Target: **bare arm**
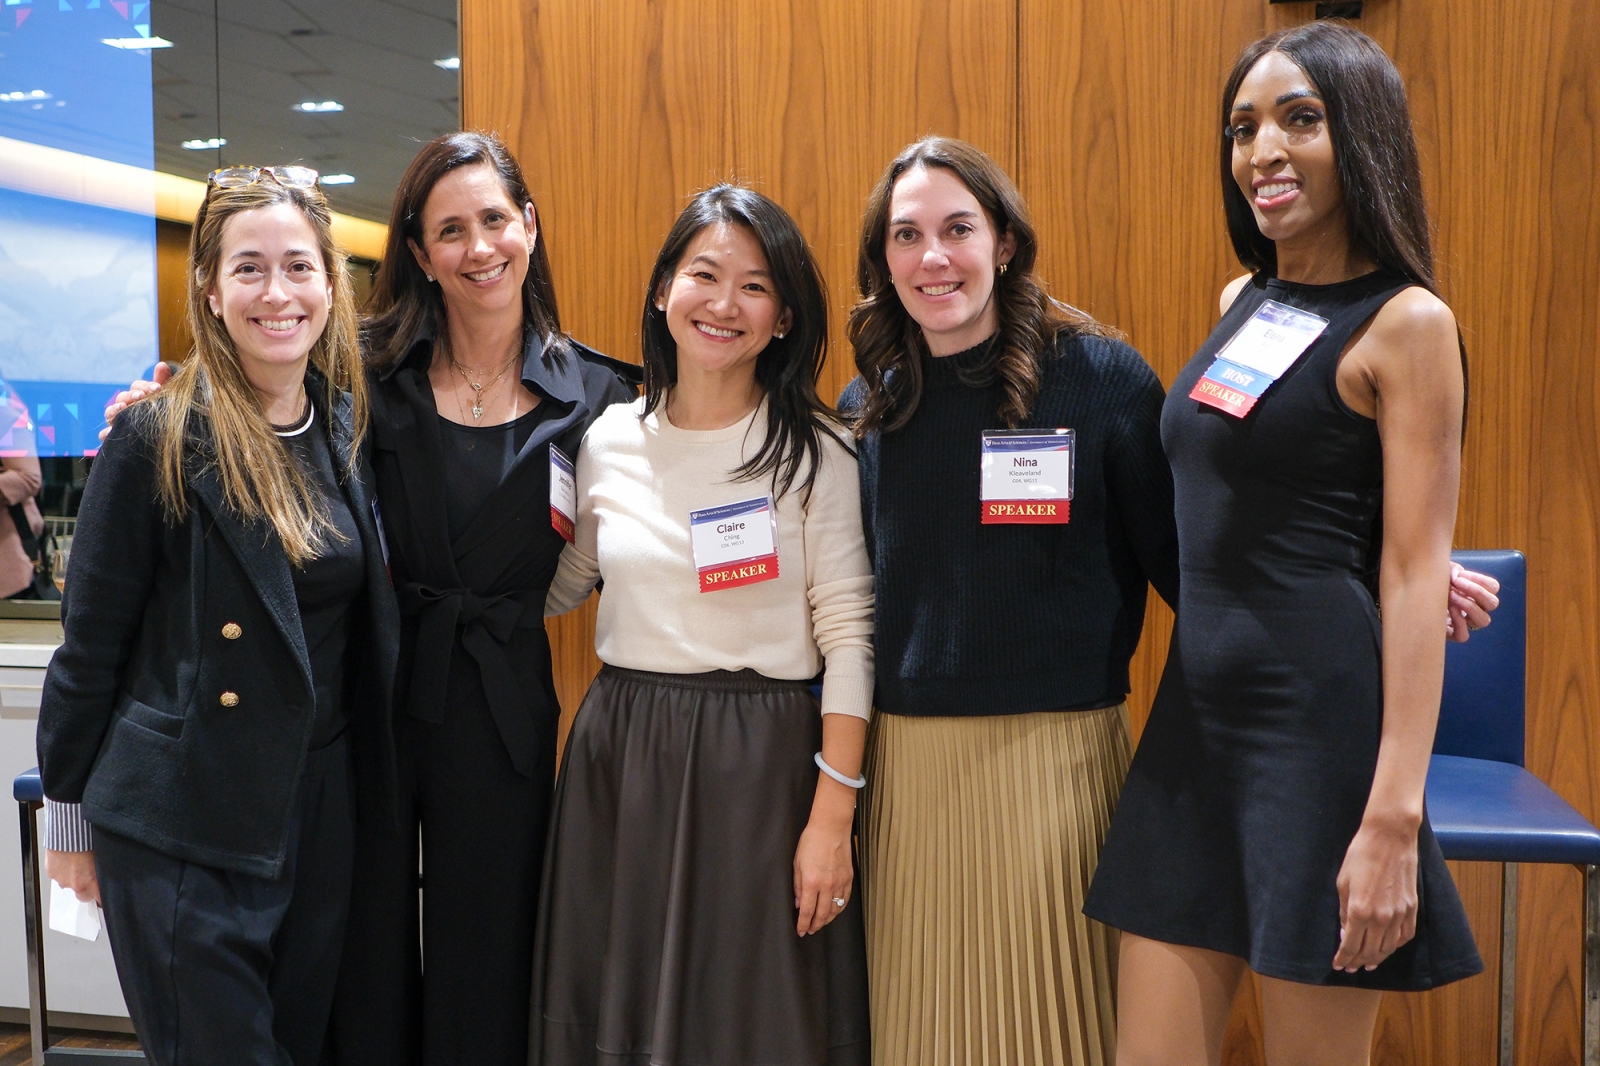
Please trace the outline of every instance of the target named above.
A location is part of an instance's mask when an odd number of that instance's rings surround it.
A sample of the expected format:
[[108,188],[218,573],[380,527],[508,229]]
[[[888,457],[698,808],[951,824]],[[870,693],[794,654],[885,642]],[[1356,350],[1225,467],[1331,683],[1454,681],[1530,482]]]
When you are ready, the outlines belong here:
[[1352,348],[1340,369],[1340,390],[1357,410],[1372,404],[1383,448],[1384,522],[1381,569],[1383,722],[1375,775],[1361,825],[1350,846],[1338,879],[1342,908],[1342,941],[1333,963],[1336,969],[1372,968],[1415,934],[1417,910],[1417,836],[1423,815],[1424,790],[1442,691],[1444,640],[1437,623],[1448,607],[1451,572],[1449,558],[1459,488],[1463,383],[1454,318],[1440,300],[1420,289],[1409,289],[1390,301]]

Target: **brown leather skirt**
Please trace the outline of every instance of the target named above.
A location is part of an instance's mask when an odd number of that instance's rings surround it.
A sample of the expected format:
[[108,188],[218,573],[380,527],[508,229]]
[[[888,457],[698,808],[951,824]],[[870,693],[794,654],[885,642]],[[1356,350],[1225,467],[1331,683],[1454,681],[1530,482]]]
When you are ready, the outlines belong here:
[[546,1066],[868,1066],[869,1056],[865,949],[860,909],[855,900],[819,935],[800,938],[793,900],[793,856],[815,795],[821,724],[816,702],[802,682],[772,680],[750,671],[682,675],[640,672],[604,666],[573,722],[557,784],[536,941],[529,1062]]

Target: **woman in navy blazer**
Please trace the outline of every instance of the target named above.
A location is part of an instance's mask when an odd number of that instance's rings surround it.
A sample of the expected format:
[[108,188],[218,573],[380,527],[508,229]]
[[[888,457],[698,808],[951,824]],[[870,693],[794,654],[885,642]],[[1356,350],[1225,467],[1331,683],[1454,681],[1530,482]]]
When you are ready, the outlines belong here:
[[80,510],[71,579],[63,606],[64,642],[51,663],[41,704],[38,743],[48,814],[50,876],[103,905],[124,996],[149,1060],[161,1064],[315,1064],[331,1006],[350,891],[356,806],[380,819],[393,810],[393,737],[387,712],[400,630],[360,448],[367,412],[350,285],[313,170],[241,167],[215,172],[192,233],[188,311],[196,343],[192,358],[159,397],[120,416],[95,463]]

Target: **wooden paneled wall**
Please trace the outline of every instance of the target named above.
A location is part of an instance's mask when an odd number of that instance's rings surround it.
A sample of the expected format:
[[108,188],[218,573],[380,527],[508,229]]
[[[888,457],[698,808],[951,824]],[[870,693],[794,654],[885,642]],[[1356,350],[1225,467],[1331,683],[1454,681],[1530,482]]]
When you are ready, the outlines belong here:
[[[906,142],[931,131],[973,140],[1011,171],[1031,205],[1042,241],[1041,269],[1053,292],[1123,330],[1168,382],[1210,329],[1221,284],[1236,270],[1223,230],[1217,188],[1217,93],[1235,54],[1256,35],[1310,18],[1312,3],[1269,5],[1267,0],[864,0],[461,0],[464,122],[502,132],[524,162],[550,243],[565,325],[585,342],[634,360],[644,284],[658,244],[690,191],[732,177],[769,193],[797,217],[823,261],[838,320],[852,301],[860,206],[882,168]],[[1367,0],[1362,26],[1394,56],[1408,82],[1438,239],[1441,283],[1464,329],[1473,375],[1458,545],[1521,547],[1531,559],[1528,766],[1593,819],[1600,814],[1600,195],[1600,24],[1586,0]],[[1579,1062],[1581,899],[1575,870],[1527,868],[1522,884],[1517,1062],[1547,1066]],[[1490,972],[1433,994],[1386,997],[1374,1062],[1490,1065],[1495,1061],[1499,869],[1482,864],[1454,866]],[[591,613],[553,626],[562,703],[570,715],[594,671]],[[1157,604],[1135,667],[1133,703],[1141,720],[1163,661],[1171,617]],[[1246,994],[1229,1033],[1228,1062],[1261,1062],[1259,1016]],[[854,374],[841,327],[822,388],[833,395]]]

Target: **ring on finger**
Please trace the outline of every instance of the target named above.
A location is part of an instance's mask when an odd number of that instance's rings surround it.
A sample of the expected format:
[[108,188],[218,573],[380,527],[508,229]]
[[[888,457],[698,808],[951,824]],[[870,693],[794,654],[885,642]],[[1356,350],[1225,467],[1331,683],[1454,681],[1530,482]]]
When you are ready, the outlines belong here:
[[837,897],[833,897],[832,900],[833,904],[837,907],[842,908],[846,905],[847,901],[845,898]]

